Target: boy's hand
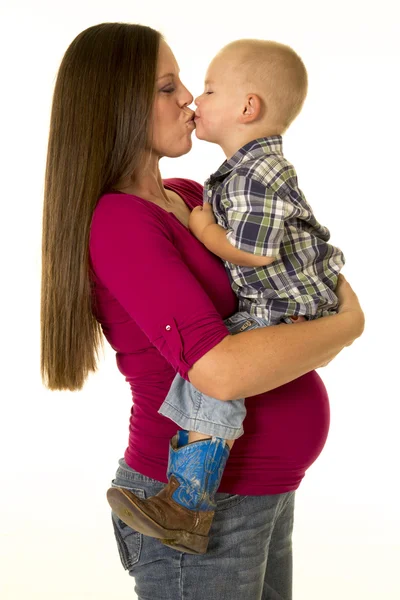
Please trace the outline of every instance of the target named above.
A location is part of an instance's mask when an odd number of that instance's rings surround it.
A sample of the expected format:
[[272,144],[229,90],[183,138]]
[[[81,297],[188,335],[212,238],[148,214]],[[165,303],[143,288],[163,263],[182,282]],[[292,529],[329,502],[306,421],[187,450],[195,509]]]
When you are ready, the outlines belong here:
[[195,236],[199,241],[203,241],[204,230],[210,225],[216,224],[216,220],[210,203],[206,202],[202,206],[198,206],[193,209],[190,215],[189,220],[189,229]]

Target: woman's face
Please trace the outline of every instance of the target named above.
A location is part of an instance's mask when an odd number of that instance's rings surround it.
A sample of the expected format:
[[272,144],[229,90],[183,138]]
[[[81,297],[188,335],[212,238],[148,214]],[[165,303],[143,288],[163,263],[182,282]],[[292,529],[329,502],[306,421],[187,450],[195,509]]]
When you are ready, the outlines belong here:
[[165,42],[161,41],[160,46],[157,71],[156,89],[152,120],[152,131],[151,146],[153,153],[159,156],[177,157],[187,153],[192,147],[191,135],[195,127],[193,118],[195,113],[186,106],[193,102],[193,97],[179,79],[179,67],[171,50]]

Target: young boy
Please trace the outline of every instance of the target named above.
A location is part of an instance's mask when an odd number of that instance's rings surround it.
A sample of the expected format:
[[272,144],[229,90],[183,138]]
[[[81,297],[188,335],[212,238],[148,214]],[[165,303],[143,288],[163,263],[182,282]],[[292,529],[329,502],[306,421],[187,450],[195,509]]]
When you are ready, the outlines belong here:
[[[205,182],[203,206],[192,210],[189,226],[193,234],[212,252],[223,259],[239,302],[239,312],[225,321],[231,333],[259,327],[292,322],[300,317],[311,319],[336,312],[337,302],[335,291],[338,274],[345,261],[342,252],[328,243],[330,236],[328,229],[318,223],[298,185],[295,170],[282,154],[282,135],[300,112],[307,93],[307,72],[301,60],[290,47],[273,42],[257,40],[239,40],[223,48],[210,64],[206,77],[204,93],[196,99],[196,133],[198,138],[220,145],[228,160]],[[138,531],[161,539],[163,543],[184,552],[205,553],[215,508],[215,497],[233,441],[243,434],[242,424],[246,413],[243,399],[224,402],[205,396],[178,375],[175,379],[168,395],[159,412],[173,420],[182,428],[171,441],[168,470],[169,483],[162,492],[144,501],[127,490],[111,489],[108,495],[111,506],[121,519]]]

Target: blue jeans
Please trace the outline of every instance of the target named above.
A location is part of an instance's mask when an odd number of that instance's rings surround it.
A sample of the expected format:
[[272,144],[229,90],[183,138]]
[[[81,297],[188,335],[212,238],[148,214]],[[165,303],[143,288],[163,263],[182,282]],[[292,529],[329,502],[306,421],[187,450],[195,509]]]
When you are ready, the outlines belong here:
[[[198,432],[231,440],[239,438],[244,432],[242,424],[246,415],[244,399],[223,402],[202,393],[178,374],[174,379],[168,394],[158,412],[174,421],[181,429]],[[241,311],[224,321],[231,334],[236,334],[244,331],[267,326],[267,322],[260,318],[252,316],[248,312]]]
[[[295,491],[282,494],[258,496],[245,496],[222,493],[216,493],[217,508],[210,532],[210,541],[206,555],[195,555],[182,553],[164,545],[157,539],[145,536],[131,529],[112,514],[113,525],[122,565],[135,580],[135,591],[139,600],[292,600],[292,535]],[[160,492],[165,484],[145,476],[133,470],[121,459],[112,485],[129,489],[142,498],[147,498]]]

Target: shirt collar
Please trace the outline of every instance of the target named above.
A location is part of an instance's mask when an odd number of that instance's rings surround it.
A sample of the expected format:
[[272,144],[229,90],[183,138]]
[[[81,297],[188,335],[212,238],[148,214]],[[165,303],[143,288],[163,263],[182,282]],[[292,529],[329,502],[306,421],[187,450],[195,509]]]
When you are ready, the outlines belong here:
[[274,155],[283,156],[282,145],[282,136],[278,135],[273,136],[258,138],[248,143],[241,148],[229,159],[225,160],[218,170],[211,175],[207,182],[210,184],[217,178],[225,177],[231,171],[239,166],[263,156]]

